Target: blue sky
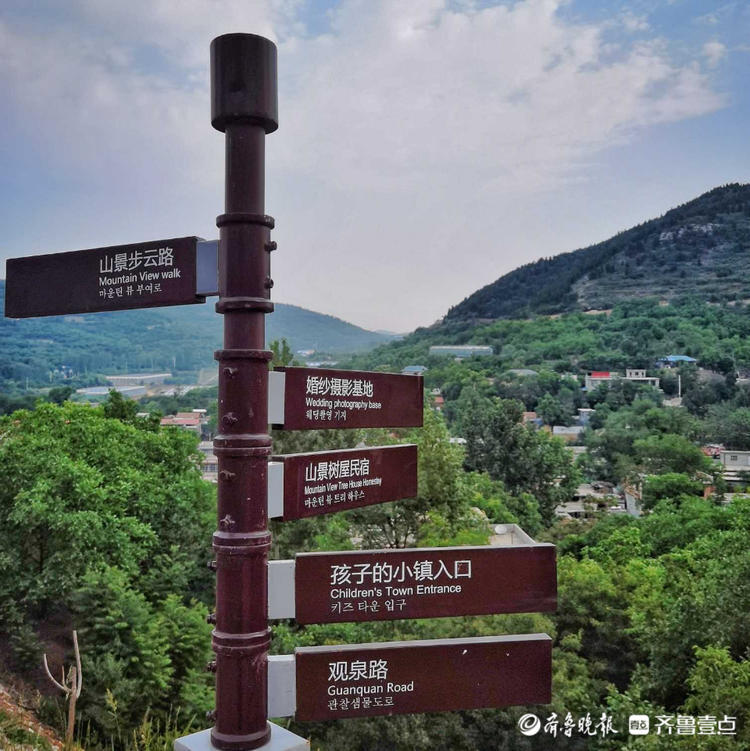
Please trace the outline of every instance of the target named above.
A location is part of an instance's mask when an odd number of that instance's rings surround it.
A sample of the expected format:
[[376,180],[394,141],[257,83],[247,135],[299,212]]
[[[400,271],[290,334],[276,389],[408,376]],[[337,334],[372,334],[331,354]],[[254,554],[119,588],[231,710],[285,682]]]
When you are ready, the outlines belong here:
[[432,323],[466,295],[520,264],[595,243],[723,183],[749,180],[748,125],[750,121],[750,3],[718,0],[523,0],[502,2],[462,0],[130,0],[76,0],[60,1],[6,0],[0,7],[0,223],[0,278],[9,257],[195,234],[213,239],[223,199],[223,139],[209,123],[208,46],[213,35],[244,30],[272,37],[279,46],[280,129],[267,139],[267,212],[277,217],[274,297],[370,327],[404,331]]

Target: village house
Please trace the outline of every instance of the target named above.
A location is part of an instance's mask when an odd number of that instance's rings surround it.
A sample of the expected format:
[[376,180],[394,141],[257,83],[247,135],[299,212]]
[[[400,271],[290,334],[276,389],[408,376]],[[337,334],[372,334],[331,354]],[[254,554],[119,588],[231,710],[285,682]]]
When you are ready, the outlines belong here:
[[203,455],[201,466],[201,470],[203,479],[210,482],[218,483],[218,461],[213,452],[213,441],[201,441],[199,445],[199,449]]
[[402,369],[401,373],[407,375],[423,375],[429,369],[425,366],[421,365],[407,365]]
[[660,379],[657,377],[648,377],[646,369],[627,368],[624,377],[617,373],[609,371],[593,371],[585,376],[585,390],[590,391],[604,383],[608,384],[613,381],[620,380],[625,380],[651,386],[655,388],[660,388]]
[[746,451],[727,449],[722,449],[719,453],[719,460],[723,467],[723,476],[726,481],[732,483],[739,483],[750,484],[750,451]]
[[667,368],[671,369],[683,364],[693,364],[697,363],[697,359],[684,355],[668,355],[657,360],[656,365],[657,368]]

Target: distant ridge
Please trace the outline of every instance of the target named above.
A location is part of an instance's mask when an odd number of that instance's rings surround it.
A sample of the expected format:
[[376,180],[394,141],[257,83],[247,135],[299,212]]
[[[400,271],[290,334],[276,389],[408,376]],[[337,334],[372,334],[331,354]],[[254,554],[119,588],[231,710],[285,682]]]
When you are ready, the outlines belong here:
[[611,308],[615,303],[634,298],[655,297],[667,300],[680,296],[693,295],[711,303],[750,297],[750,184],[729,184],[712,190],[664,214],[595,245],[524,265],[480,289],[449,310],[443,321],[451,322],[505,318],[524,318],[534,314],[550,314]]
[[[28,378],[32,384],[49,383],[49,372],[65,364],[78,373],[95,373],[149,369],[181,371],[215,367],[212,353],[222,345],[221,318],[214,310],[215,299],[209,299],[205,304],[103,313],[16,320],[0,317],[0,389],[4,380],[19,382]],[[362,352],[392,340],[395,336],[368,331],[330,315],[318,313],[293,305],[275,303],[275,311],[267,317],[267,341],[286,339],[293,351],[308,350],[329,354]],[[5,281],[0,279],[0,314],[4,309]]]

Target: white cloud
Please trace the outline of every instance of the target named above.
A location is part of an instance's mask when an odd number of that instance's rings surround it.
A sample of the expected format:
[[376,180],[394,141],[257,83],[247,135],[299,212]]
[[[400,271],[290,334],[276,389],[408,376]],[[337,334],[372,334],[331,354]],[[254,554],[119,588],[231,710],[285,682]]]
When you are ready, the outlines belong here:
[[[42,30],[0,21],[0,91],[9,117],[51,166],[115,193],[134,225],[149,206],[162,205],[174,222],[212,221],[221,208],[222,138],[210,128],[208,106],[208,43],[215,34],[239,30],[265,34],[279,39],[280,130],[269,138],[269,211],[278,217],[280,251],[274,257],[279,298],[367,323],[402,329],[437,318],[464,293],[492,279],[500,269],[495,240],[513,220],[513,203],[581,179],[586,165],[614,143],[625,143],[640,129],[712,112],[723,103],[698,63],[676,64],[663,40],[622,40],[616,48],[606,37],[608,26],[564,20],[558,0],[525,0],[484,8],[441,0],[342,0],[333,13],[330,33],[316,37],[306,35],[301,0],[187,0],[177,3],[164,0],[73,0],[69,22]],[[723,54],[714,46],[702,50],[709,66]],[[462,257],[461,287],[457,286],[454,266],[457,247]],[[407,310],[399,315],[386,299],[404,299]],[[643,21],[634,16],[622,21],[644,32]]]
[[628,9],[623,12],[620,17],[622,23],[626,30],[631,32],[648,31],[650,27],[646,16],[635,14],[632,10]]
[[564,23],[557,15],[559,3],[548,0],[529,0],[467,14],[448,11],[441,0],[423,0],[411,4],[346,0],[337,15],[334,36],[289,45],[285,66],[291,73],[282,89],[287,163],[316,172],[326,164],[324,180],[407,190],[428,177],[440,178],[452,170],[471,170],[476,180],[495,182],[505,174],[515,190],[546,186],[571,170],[579,159],[622,138],[634,128],[701,114],[715,109],[721,102],[698,69],[673,65],[662,45],[634,43],[613,60],[600,28],[590,25]]
[[715,67],[727,56],[727,49],[724,44],[716,40],[712,40],[703,45],[703,54],[709,67]]

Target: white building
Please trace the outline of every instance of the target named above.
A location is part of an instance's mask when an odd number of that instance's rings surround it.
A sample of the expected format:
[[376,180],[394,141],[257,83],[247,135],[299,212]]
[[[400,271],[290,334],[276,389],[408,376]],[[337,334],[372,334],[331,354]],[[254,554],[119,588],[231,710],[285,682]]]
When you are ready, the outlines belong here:
[[739,482],[748,482],[750,479],[750,451],[730,450],[722,450],[720,453],[720,460],[723,467],[723,472],[725,480]]
[[660,388],[660,378],[647,376],[645,369],[636,369],[628,368],[624,377],[617,373],[609,371],[593,371],[585,376],[585,387],[587,391],[591,391],[601,384],[619,380],[625,380],[651,386],[655,388]]
[[172,373],[134,373],[136,374],[115,375],[105,376],[108,382],[117,388],[125,386],[143,386],[160,385],[164,383],[166,379],[171,377]]
[[437,345],[429,347],[429,355],[438,355],[451,356],[460,359],[473,356],[488,356],[493,354],[493,348],[490,346],[476,345]]

